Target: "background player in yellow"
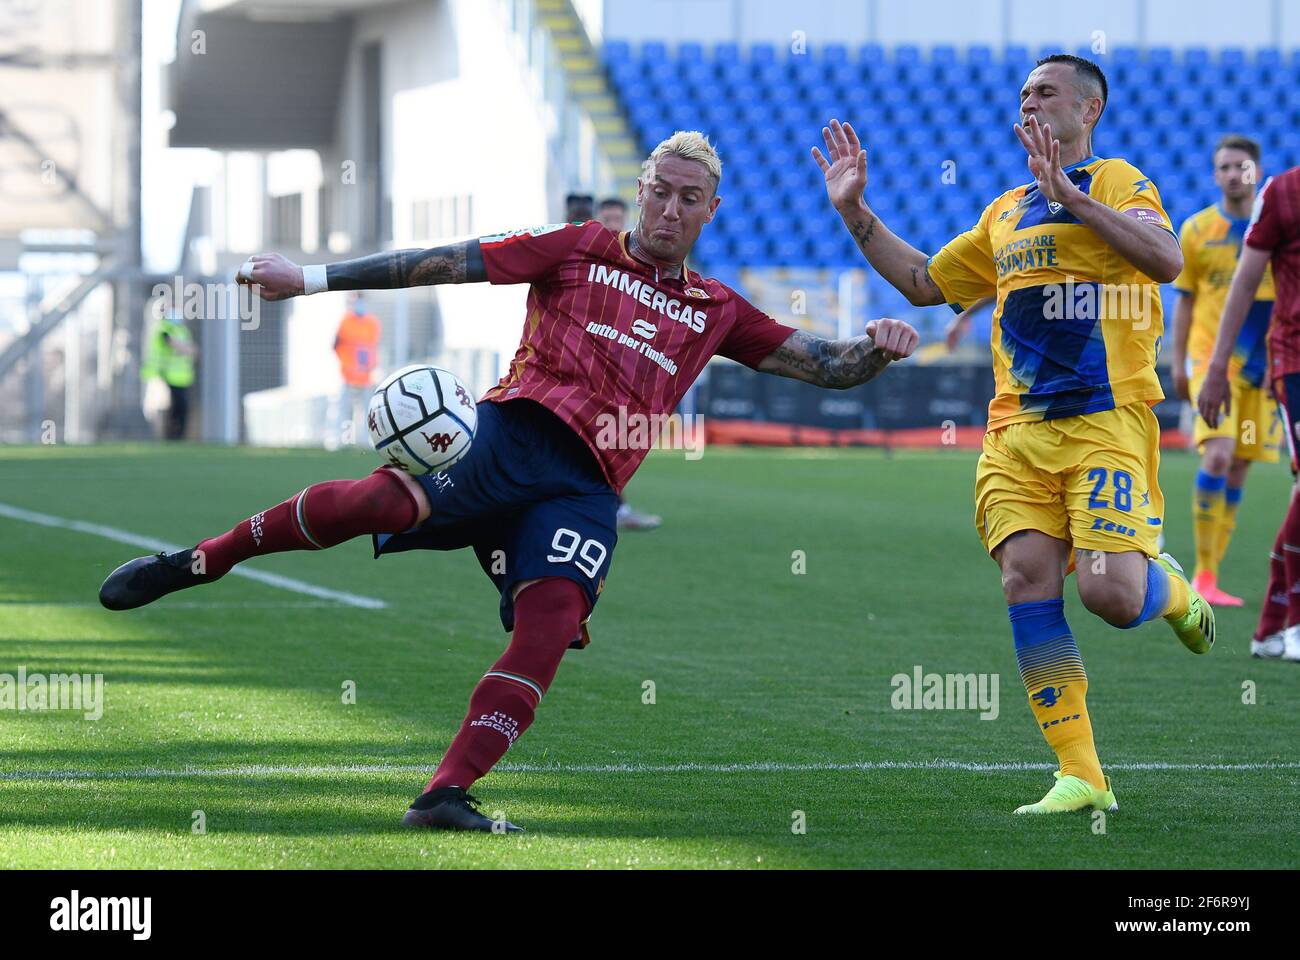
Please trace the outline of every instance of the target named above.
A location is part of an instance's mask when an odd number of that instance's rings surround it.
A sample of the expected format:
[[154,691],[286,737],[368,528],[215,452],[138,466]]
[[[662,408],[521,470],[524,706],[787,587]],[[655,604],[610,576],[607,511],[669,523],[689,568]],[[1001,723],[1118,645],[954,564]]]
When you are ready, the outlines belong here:
[[949,302],[957,311],[982,298],[996,296],[992,343],[996,388],[976,483],[976,523],[987,549],[999,565],[1021,672],[1035,719],[1061,764],[1056,783],[1040,801],[1017,808],[1017,814],[1116,807],[1097,755],[1086,705],[1087,675],[1063,611],[1063,582],[1074,549],[1079,593],[1085,607],[1114,626],[1129,628],[1162,616],[1188,648],[1203,654],[1213,644],[1213,613],[1170,558],[1155,551],[1164,506],[1158,483],[1158,427],[1150,407],[1164,398],[1154,369],[1164,328],[1157,284],[1174,280],[1182,268],[1182,254],[1153,183],[1127,161],[1093,156],[1090,140],[1107,102],[1106,78],[1092,62],[1063,53],[1042,59],[1022,87],[1017,132],[1034,181],[1007,191],[987,206],[975,227],[953,239],[932,260],[890,232],[866,203],[867,157],[852,127],[833,120],[823,132],[828,158],[813,148],[830,199],[873,268],[918,306]]
[[1249,465],[1256,461],[1276,462],[1281,436],[1280,422],[1267,385],[1267,335],[1274,299],[1271,271],[1267,271],[1235,345],[1230,370],[1232,395],[1229,413],[1212,429],[1195,409],[1219,327],[1219,322],[1262,174],[1259,144],[1243,135],[1227,135],[1220,139],[1213,156],[1215,182],[1221,190],[1221,200],[1191,216],[1182,225],[1179,236],[1184,260],[1183,270],[1174,284],[1180,295],[1175,310],[1171,360],[1177,397],[1192,402],[1195,421],[1195,440],[1203,458],[1193,492],[1193,513],[1197,563],[1192,585],[1213,605],[1242,606],[1242,599],[1218,589],[1218,569],[1230,540]]

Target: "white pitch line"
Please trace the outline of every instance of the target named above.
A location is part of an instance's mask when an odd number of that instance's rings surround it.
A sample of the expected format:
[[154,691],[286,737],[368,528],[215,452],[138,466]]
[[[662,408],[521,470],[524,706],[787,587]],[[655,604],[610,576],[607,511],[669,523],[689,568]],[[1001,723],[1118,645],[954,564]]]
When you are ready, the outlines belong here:
[[[20,508],[0,502],[0,516],[46,526],[98,536],[154,552],[163,551],[170,553],[186,548],[180,545],[169,543],[116,528],[77,520],[72,520]],[[293,578],[237,565],[230,573],[271,586],[364,609],[384,609],[387,603],[378,599],[316,586]]]
[[[931,770],[993,773],[1055,770],[1057,764],[1020,761],[981,763],[947,760],[913,761],[881,760],[844,763],[745,762],[729,764],[684,763],[670,764],[500,764],[494,769],[501,772],[580,774],[765,773],[907,771]],[[147,768],[136,770],[87,771],[83,770],[0,771],[0,781],[85,780],[129,780],[348,774],[355,773],[422,773],[430,771],[435,763],[425,764],[245,765],[226,767]],[[1206,763],[1143,762],[1106,763],[1107,770],[1128,771],[1182,771],[1215,772],[1282,770],[1300,770],[1300,762]]]

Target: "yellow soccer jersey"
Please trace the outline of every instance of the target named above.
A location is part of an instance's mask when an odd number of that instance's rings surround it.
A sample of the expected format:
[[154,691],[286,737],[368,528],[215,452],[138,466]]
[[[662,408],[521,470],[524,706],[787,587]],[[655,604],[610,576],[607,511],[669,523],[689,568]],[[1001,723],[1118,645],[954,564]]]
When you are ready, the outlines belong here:
[[[1240,254],[1242,240],[1250,218],[1230,218],[1218,203],[1194,214],[1183,223],[1179,236],[1185,267],[1173,285],[1182,294],[1195,297],[1187,347],[1187,356],[1193,378],[1204,374],[1212,354],[1231,280]],[[1240,376],[1253,386],[1261,386],[1267,370],[1267,334],[1275,298],[1271,265],[1266,270],[1255,300],[1243,325],[1233,352],[1229,372],[1231,376]]]
[[[987,206],[975,227],[953,239],[930,260],[930,275],[955,310],[990,295],[997,298],[991,329],[996,392],[988,410],[990,431],[1017,422],[1062,418],[1108,410],[1135,402],[1158,403],[1163,397],[1155,368],[1164,332],[1159,285],[1132,266],[1060,204],[1048,202],[1032,182],[1006,192]],[[1128,161],[1092,157],[1064,169],[1067,175],[1084,193],[1118,211],[1143,210],[1142,219],[1174,232],[1154,184]]]

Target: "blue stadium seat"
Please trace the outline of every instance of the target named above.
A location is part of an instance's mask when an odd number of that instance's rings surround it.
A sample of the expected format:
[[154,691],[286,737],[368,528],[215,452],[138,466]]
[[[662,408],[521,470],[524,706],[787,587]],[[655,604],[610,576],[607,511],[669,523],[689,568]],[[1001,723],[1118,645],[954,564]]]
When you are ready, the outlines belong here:
[[1007,70],[1019,73],[1033,64],[1033,59],[1028,48],[1022,45],[1009,44],[1004,48],[1002,60]]
[[835,65],[837,69],[842,70],[849,62],[849,55],[847,47],[842,44],[828,44],[821,49],[820,53],[821,57],[826,63]]
[[853,253],[852,242],[845,231],[842,236],[834,235],[824,235],[811,241],[808,246],[809,261],[812,265],[833,267],[849,264]]
[[741,57],[740,45],[734,42],[721,42],[714,45],[708,55],[716,64],[723,65],[738,62]]
[[726,260],[729,252],[729,245],[725,238],[713,235],[711,227],[705,229],[692,251],[694,257],[706,264],[721,262]]
[[945,72],[949,68],[955,66],[959,59],[955,47],[944,45],[939,45],[931,48],[929,62]]
[[756,61],[754,65],[755,77],[762,85],[768,89],[768,96],[775,90],[786,90],[790,89],[791,71],[789,65],[785,60],[768,60]]
[[886,61],[887,57],[883,47],[878,44],[870,43],[859,46],[857,52],[857,59],[859,63],[868,67],[875,67],[876,65]]
[[1266,87],[1278,90],[1288,90],[1296,85],[1282,72],[1248,62],[1235,69],[1235,80],[1229,81],[1244,89],[1252,89],[1258,87]]
[[[852,51],[833,43],[793,57],[780,46],[720,44],[708,50],[687,42],[671,50],[653,42],[634,49],[614,41],[602,48],[611,84],[623,93],[629,122],[646,147],[682,126],[699,126],[711,133],[724,158],[727,213],[702,236],[697,252],[702,263],[861,266],[860,255],[825,201],[822,179],[806,155],[830,114],[855,122],[870,152],[873,204],[891,227],[916,245],[931,251],[973,223],[992,196],[1029,180],[1024,154],[1010,130],[1016,118],[1016,93],[1033,62],[1025,47],[921,50],[910,45],[887,50],[870,43]],[[1176,223],[1214,199],[1209,153],[1220,134],[1237,129],[1261,138],[1269,171],[1300,163],[1300,51],[1210,52],[1203,48],[1138,50],[1122,45],[1097,58],[1111,79],[1111,105],[1095,146],[1100,156],[1126,156],[1155,181]],[[891,303],[897,294],[874,278],[881,294],[872,309]],[[944,162],[956,160],[957,184],[943,183]]]
[[772,263],[779,264],[805,263],[808,259],[808,244],[802,237],[791,235],[785,235],[777,238],[769,248]]
[[1287,112],[1270,109],[1262,113],[1259,133],[1266,138],[1274,137],[1280,132],[1294,128],[1297,124],[1297,117]]
[[810,86],[833,82],[839,75],[834,65],[826,63],[811,56],[792,53],[782,61],[786,76],[799,85]]
[[897,86],[901,81],[899,67],[883,59],[863,67],[862,82],[865,89],[877,93],[882,90]]
[[678,77],[697,88],[702,88],[701,92],[707,96],[718,83],[719,79],[713,65],[709,63],[694,61],[687,61],[678,69]]
[[1247,63],[1247,56],[1244,50],[1237,48],[1225,48],[1220,53],[1219,61],[1221,65],[1231,68],[1239,68],[1243,66]]

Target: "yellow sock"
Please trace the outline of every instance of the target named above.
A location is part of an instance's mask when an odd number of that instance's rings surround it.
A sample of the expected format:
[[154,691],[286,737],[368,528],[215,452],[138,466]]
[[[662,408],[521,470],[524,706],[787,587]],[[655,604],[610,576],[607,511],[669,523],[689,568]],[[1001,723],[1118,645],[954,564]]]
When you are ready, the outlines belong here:
[[1087,678],[1077,646],[1064,618],[1062,599],[1047,600],[1013,605],[1010,609],[1019,669],[1029,697],[1030,708],[1046,741],[1056,754],[1062,774],[1078,776],[1099,789],[1105,789],[1105,782],[1096,750],[1086,704]]
[[1193,491],[1193,511],[1196,566],[1196,573],[1208,572],[1217,576],[1218,562],[1221,552],[1219,546],[1225,504],[1224,487],[1227,478],[1211,476],[1202,470],[1198,472]]
[[1057,755],[1062,775],[1076,775],[1099,789],[1105,789],[1105,782],[1096,749],[1086,703],[1087,680],[1070,681],[1054,689],[1058,691],[1049,708],[1044,702],[1039,690],[1029,697],[1031,708],[1047,742]]
[[[1183,578],[1169,574],[1161,568],[1160,572],[1164,572],[1168,583],[1169,597],[1164,609],[1160,616],[1169,620],[1176,620],[1186,615],[1190,605],[1191,598],[1189,586]],[[1151,561],[1152,567],[1159,566]]]
[[1242,487],[1225,487],[1224,503],[1220,521],[1217,545],[1216,572],[1221,563],[1235,529],[1237,513],[1242,494]]

